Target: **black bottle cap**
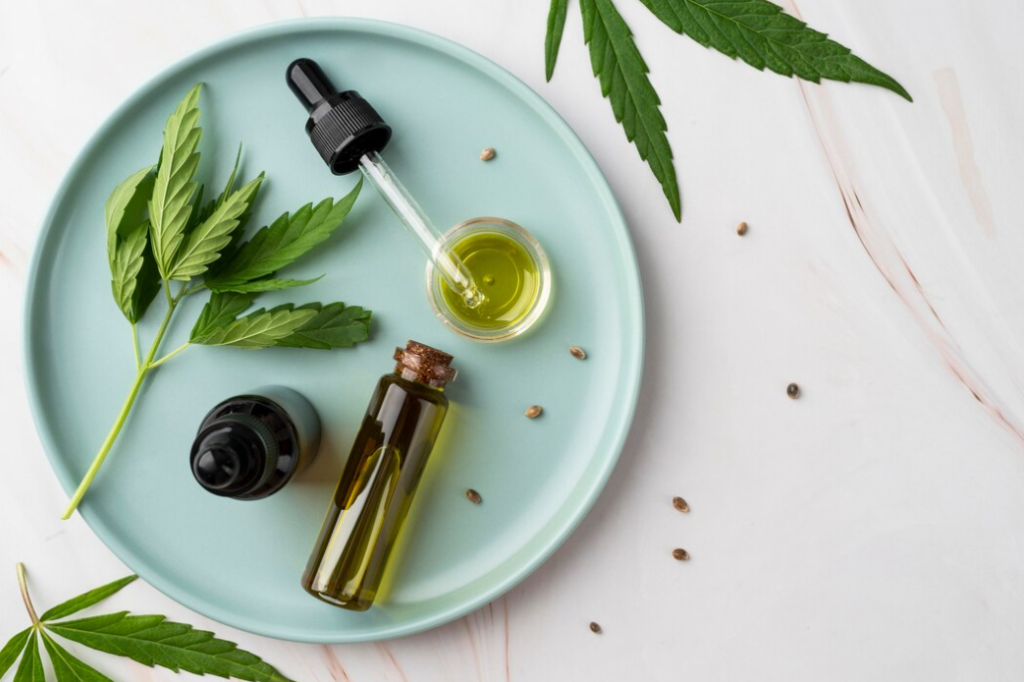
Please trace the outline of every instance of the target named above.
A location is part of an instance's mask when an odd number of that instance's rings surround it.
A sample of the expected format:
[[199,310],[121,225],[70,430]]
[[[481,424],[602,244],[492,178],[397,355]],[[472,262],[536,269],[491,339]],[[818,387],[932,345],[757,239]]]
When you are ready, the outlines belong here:
[[251,414],[236,413],[223,416],[201,430],[194,441],[191,454],[192,471],[198,483],[209,492],[226,497],[235,497],[247,494],[265,483],[275,470],[279,454],[277,441],[269,427]]
[[287,68],[286,79],[289,87],[310,114],[306,124],[306,130],[314,146],[335,175],[340,175],[349,173],[358,169],[360,157],[369,152],[383,150],[391,139],[391,129],[369,103],[355,91],[338,92],[317,63],[310,59],[303,58],[293,61]]

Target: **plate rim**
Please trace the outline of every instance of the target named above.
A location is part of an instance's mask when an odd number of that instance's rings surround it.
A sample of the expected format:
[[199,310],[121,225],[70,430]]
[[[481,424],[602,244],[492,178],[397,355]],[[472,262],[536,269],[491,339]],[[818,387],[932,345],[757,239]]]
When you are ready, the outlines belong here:
[[620,226],[617,232],[628,272],[626,299],[639,304],[625,309],[631,317],[626,333],[638,352],[627,360],[633,366],[616,435],[611,446],[611,454],[568,519],[541,548],[508,575],[469,598],[428,615],[375,630],[344,633],[314,632],[264,624],[210,603],[199,604],[187,591],[147,570],[152,564],[127,546],[105,522],[93,518],[87,507],[77,511],[109,551],[150,585],[188,609],[226,625],[258,635],[295,642],[329,644],[381,641],[415,634],[449,623],[482,607],[507,593],[538,569],[570,537],[595,504],[617,464],[632,426],[644,372],[646,333],[643,288],[636,253],[628,225],[606,177],[578,135],[547,101],[518,77],[485,56],[454,41],[419,28],[377,19],[332,16],[295,18],[255,26],[215,39],[175,60],[144,81],[107,114],[74,157],[54,191],[33,244],[24,299],[23,334],[24,381],[35,428],[48,461],[66,494],[70,494],[77,485],[64,460],[53,454],[57,451],[36,377],[39,359],[32,338],[33,322],[38,313],[35,301],[44,249],[51,241],[57,210],[86,162],[117,120],[165,80],[216,53],[241,48],[262,38],[273,38],[315,30],[356,31],[414,43],[450,56],[501,84],[536,111],[566,143],[599,194],[612,221]]

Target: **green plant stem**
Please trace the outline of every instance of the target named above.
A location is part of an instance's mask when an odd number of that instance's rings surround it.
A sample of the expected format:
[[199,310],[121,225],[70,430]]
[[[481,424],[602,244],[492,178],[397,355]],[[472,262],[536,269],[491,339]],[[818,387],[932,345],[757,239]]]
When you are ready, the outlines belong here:
[[83,478],[64,513],[61,518],[65,520],[69,519],[81,501],[107,456],[125,423],[129,413],[148,373],[168,327],[178,302],[185,295],[184,287],[176,298],[171,296],[168,283],[164,281],[164,288],[168,303],[168,308],[151,347],[138,371],[129,393],[114,424],[88,470]]
[[154,369],[188,348],[191,344],[190,342],[186,342],[173,351],[149,365],[150,370]]
[[175,301],[170,292],[170,287],[169,283],[167,279],[163,279],[163,288],[165,295],[166,301],[170,310],[173,310]]
[[132,326],[133,348],[135,358],[137,371],[141,370],[142,363],[141,362],[141,357],[138,336],[137,324],[133,321]]
[[33,604],[28,589],[25,569],[23,564],[19,562],[16,566],[17,575],[22,597],[27,611],[32,621],[34,628],[38,629],[42,626]]

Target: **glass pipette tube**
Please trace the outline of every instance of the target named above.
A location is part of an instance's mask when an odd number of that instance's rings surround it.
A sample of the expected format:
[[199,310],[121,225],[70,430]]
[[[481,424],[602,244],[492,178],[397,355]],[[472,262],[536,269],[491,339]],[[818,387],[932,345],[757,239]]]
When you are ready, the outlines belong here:
[[443,234],[439,232],[430,219],[400,181],[377,151],[370,151],[360,156],[359,167],[361,172],[377,190],[411,235],[413,235],[432,263],[436,272],[440,273],[448,285],[457,293],[461,295],[467,307],[475,308],[481,304],[484,298],[465,265],[453,251]]

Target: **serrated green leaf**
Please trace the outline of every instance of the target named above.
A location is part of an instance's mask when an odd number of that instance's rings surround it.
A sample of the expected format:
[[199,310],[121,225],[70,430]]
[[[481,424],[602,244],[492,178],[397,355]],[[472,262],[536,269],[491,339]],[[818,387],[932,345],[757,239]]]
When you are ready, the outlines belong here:
[[44,631],[42,635],[44,645],[49,655],[58,682],[112,682],[109,678],[74,656],[62,647]]
[[40,620],[45,622],[66,617],[108,598],[136,580],[137,575],[130,575],[79,595],[47,610],[40,616]]
[[231,172],[227,180],[224,188],[218,197],[215,206],[220,207],[225,203],[228,197],[233,191],[236,178],[240,165],[242,153],[242,145],[240,142],[236,154],[236,158]]
[[369,330],[372,312],[357,306],[347,306],[343,303],[338,302],[323,306],[319,303],[308,304],[298,309],[308,309],[317,311],[317,315],[296,329],[293,333],[278,340],[274,345],[280,347],[305,348],[325,350],[350,347],[369,338]]
[[242,313],[249,308],[257,295],[250,293],[232,293],[214,293],[204,307],[190,334],[190,341],[196,343],[196,339],[208,336],[218,329],[229,325]]
[[116,187],[107,199],[105,206],[105,216],[108,258],[112,266],[115,257],[117,236],[125,236],[126,226],[135,226],[141,221],[142,211],[146,206],[146,201],[153,188],[152,166],[148,166],[133,173]]
[[144,222],[139,225],[124,238],[117,237],[117,243],[114,260],[111,264],[112,277],[111,281],[112,291],[115,301],[127,319],[132,322],[133,307],[132,305],[137,286],[137,279],[143,266],[149,226],[148,222]]
[[222,677],[233,677],[254,682],[292,682],[257,656],[238,648],[236,644],[215,638],[214,633],[193,629],[190,625],[171,622],[163,616],[130,616],[126,612],[99,617],[59,623],[50,626],[51,632],[99,651],[130,658],[147,666],[161,666],[177,672],[183,670],[197,674],[210,674]]
[[219,202],[211,215],[198,226],[188,237],[187,244],[177,252],[173,266],[166,274],[168,279],[182,280],[186,281],[205,272],[208,265],[220,257],[220,251],[231,243],[231,234],[240,225],[240,218],[247,209],[264,178],[262,172],[259,176],[227,197],[223,202]]
[[267,227],[262,228],[247,242],[242,244],[220,271],[215,279],[208,278],[207,283],[212,288],[239,284],[264,277],[290,264],[327,239],[342,223],[354,204],[362,185],[361,178],[354,189],[347,195],[335,203],[332,199],[325,199],[314,207],[310,204],[305,205],[293,214],[284,214]]
[[784,76],[796,76],[816,83],[823,79],[871,84],[885,88],[912,102],[911,96],[896,80],[853,55],[850,49],[829,39],[827,35],[809,28],[806,23],[784,12],[782,8],[767,0],[641,0],[657,17],[676,32],[686,34],[706,47],[711,47],[733,58],[738,58],[760,70],[768,69]]
[[293,304],[287,304],[267,310],[260,309],[221,327],[215,328],[207,334],[191,340],[192,343],[214,346],[229,346],[247,349],[260,349],[275,345],[276,342],[290,335],[301,326],[317,315],[317,311],[310,309],[295,309]]
[[545,40],[546,81],[550,81],[553,76],[567,15],[568,0],[551,0],[547,23],[547,28]]
[[280,279],[268,278],[237,284],[231,284],[221,285],[214,283],[208,286],[211,290],[218,293],[231,292],[238,293],[263,292],[289,289],[308,285],[319,281],[323,276],[315,278],[303,280],[289,279]]
[[188,227],[185,233],[190,234],[200,224],[207,220],[216,208],[222,205],[234,188],[235,179],[240,166],[242,147],[240,143],[234,165],[223,190],[217,197],[212,198],[204,203],[205,185],[200,185],[193,205]]
[[205,188],[205,184],[200,184],[193,200],[188,221],[185,230],[185,236],[191,234],[197,226],[207,219],[216,206],[216,200],[212,199],[204,203]]
[[681,202],[673,162],[673,154],[666,135],[667,125],[659,109],[660,100],[648,78],[648,69],[633,40],[631,31],[610,0],[580,0],[584,26],[584,39],[589,48],[593,73],[600,79],[602,95],[609,99],[617,122],[621,123],[629,141],[634,144],[641,158],[647,162],[660,184],[677,220],[681,220]]
[[29,636],[25,650],[15,674],[14,678],[14,682],[45,682],[45,675],[39,650],[38,637],[35,630],[32,630]]
[[199,155],[196,150],[203,130],[197,126],[199,115],[198,102],[201,85],[197,84],[188,93],[168,119],[164,133],[164,142],[149,209],[152,231],[153,252],[160,272],[165,278],[170,271],[185,236],[185,231],[192,212],[191,201],[198,184],[193,180],[199,163]]
[[128,320],[133,323],[139,322],[143,317],[146,311],[160,290],[161,286],[160,275],[152,249],[152,245],[147,238],[143,254],[143,261],[141,269],[136,277],[136,284],[131,301],[131,310]]
[[11,638],[0,651],[0,679],[4,676],[13,665],[24,650],[29,639],[33,631],[31,627],[18,633]]

